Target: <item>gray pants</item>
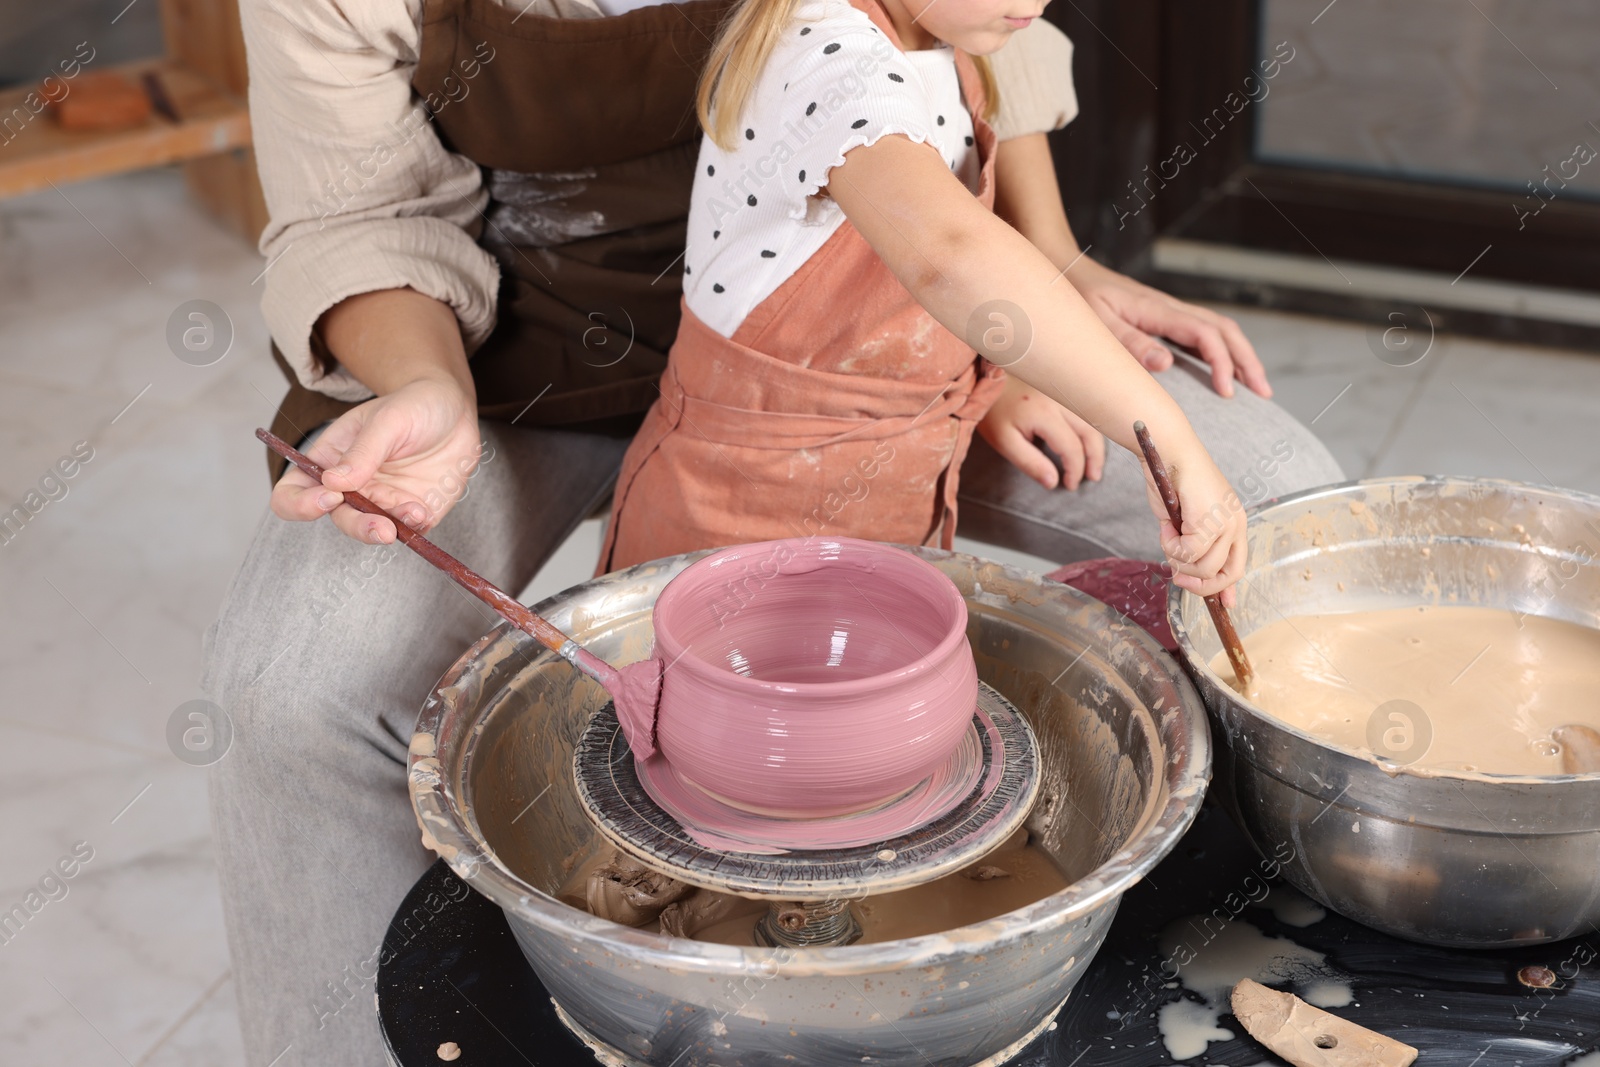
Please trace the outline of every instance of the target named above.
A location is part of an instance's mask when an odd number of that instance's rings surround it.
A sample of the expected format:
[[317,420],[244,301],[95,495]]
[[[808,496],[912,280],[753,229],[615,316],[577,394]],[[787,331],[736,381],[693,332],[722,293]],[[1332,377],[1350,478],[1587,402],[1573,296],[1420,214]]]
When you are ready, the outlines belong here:
[[[231,716],[233,746],[212,771],[211,794],[217,857],[245,1042],[251,1067],[375,1067],[387,1061],[372,1006],[380,939],[405,893],[434,858],[421,847],[405,786],[406,748],[420,704],[446,666],[497,621],[488,610],[399,545],[365,547],[340,535],[329,522],[288,523],[267,514],[209,635],[205,689]],[[437,542],[505,589],[520,590],[579,522],[608,495],[626,441],[489,423],[483,433],[493,454],[472,478],[468,494],[436,529]],[[1160,558],[1138,464],[1113,446],[1104,481],[1072,491],[1044,491],[978,441],[963,473],[961,533],[1063,562],[1111,554]],[[1339,467],[1310,433],[1277,407],[1243,391],[1230,401],[1214,396],[1202,375],[1181,366],[1157,376],[1182,406],[1245,502],[1341,479]]]

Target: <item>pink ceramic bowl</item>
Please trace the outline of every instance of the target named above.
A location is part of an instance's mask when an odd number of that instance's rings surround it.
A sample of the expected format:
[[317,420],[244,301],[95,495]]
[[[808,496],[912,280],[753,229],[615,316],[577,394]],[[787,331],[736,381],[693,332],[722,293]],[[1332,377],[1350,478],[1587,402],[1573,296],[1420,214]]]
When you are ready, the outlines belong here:
[[859,810],[894,798],[927,777],[954,751],[974,715],[978,682],[966,634],[967,606],[957,587],[934,566],[897,547],[854,539],[815,537],[732,547],[699,560],[666,585],[654,608],[655,655],[665,666],[656,730],[658,748],[681,777],[734,806],[794,818],[823,817]]

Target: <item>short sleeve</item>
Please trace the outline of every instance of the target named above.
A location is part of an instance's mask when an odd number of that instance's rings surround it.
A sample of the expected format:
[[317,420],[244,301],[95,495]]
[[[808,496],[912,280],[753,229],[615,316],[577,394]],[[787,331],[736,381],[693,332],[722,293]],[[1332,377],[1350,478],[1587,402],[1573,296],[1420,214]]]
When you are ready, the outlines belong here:
[[1075,118],[1079,110],[1072,74],[1073,44],[1058,28],[1039,17],[1029,27],[1015,33],[1003,48],[989,57],[998,90],[999,108],[992,125],[999,140],[1059,129]]
[[[893,47],[864,14],[851,9],[848,15],[810,24],[791,24],[788,38],[774,58],[773,68],[783,70],[788,80],[777,91],[781,99],[777,107],[759,109],[778,123],[778,130],[743,129],[740,135],[754,141],[772,139],[792,218],[806,218],[808,198],[827,185],[831,170],[844,162],[845,154],[854,148],[872,144],[885,135],[899,134],[923,144],[932,140],[930,93],[921,72]],[[792,158],[784,158],[792,147]]]

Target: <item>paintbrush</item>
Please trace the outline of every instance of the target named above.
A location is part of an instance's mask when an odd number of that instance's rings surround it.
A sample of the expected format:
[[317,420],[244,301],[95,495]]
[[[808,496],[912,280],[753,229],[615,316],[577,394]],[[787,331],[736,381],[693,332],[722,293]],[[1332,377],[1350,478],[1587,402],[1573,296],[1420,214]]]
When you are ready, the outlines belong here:
[[[1204,598],[1242,692],[1247,696],[1255,689],[1255,673],[1247,657],[1230,615],[1219,595],[1212,595]],[[1134,424],[1135,434],[1174,528],[1182,534],[1182,517],[1180,501],[1166,468],[1144,423],[1139,421]]]
[[[386,517],[395,524],[398,539],[508,621],[569,661],[580,670],[599,681],[615,695],[618,691],[619,670],[583,649],[563,632],[471,569],[408,525],[358,492],[343,490],[344,503],[361,512]],[[268,446],[321,484],[325,472],[322,467],[269,431],[257,428],[256,436]]]

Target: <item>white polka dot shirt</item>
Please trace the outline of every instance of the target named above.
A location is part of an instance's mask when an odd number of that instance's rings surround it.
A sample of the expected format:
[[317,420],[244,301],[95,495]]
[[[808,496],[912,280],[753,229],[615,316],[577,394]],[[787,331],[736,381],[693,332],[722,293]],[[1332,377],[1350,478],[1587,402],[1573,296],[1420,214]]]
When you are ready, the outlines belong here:
[[865,14],[843,0],[805,0],[756,82],[740,117],[735,144],[729,151],[703,139],[689,215],[684,287],[688,308],[720,334],[731,337],[748,314],[817,252],[845,219],[833,199],[817,195],[848,151],[894,133],[932,146],[969,188],[976,190],[979,167],[971,118],[963,102],[952,49],[945,47],[904,53],[895,48]]

